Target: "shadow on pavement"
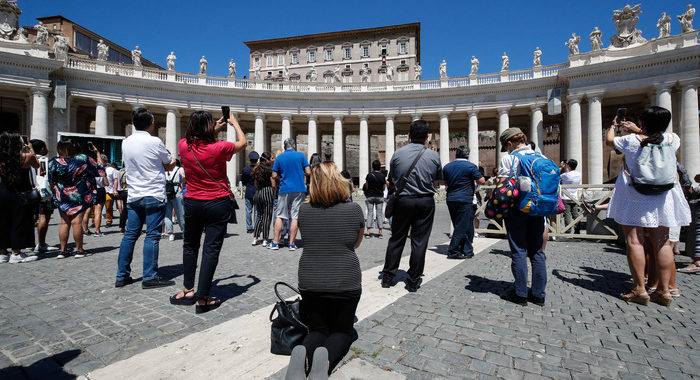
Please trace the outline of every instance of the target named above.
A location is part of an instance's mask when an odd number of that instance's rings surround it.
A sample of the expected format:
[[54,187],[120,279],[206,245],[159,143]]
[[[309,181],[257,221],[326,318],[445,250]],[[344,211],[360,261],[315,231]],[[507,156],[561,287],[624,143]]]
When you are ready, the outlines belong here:
[[[261,282],[259,278],[253,275],[246,275],[248,276],[238,275],[235,274],[228,277],[220,279],[216,279],[212,284],[212,293],[220,298],[222,302],[224,302],[232,298],[234,298],[246,292],[250,288],[255,285]],[[233,283],[222,285],[218,285],[223,281],[236,278],[240,278],[245,277],[251,279],[251,282],[243,286]]]
[[[588,267],[580,267],[584,272],[580,273],[556,269],[552,271],[552,274],[563,281],[582,288],[603,293],[616,298],[629,286],[630,275],[626,273]],[[587,277],[582,279],[581,275]]]
[[183,264],[174,264],[176,265],[171,265],[158,268],[158,275],[162,278],[166,280],[171,280],[179,276],[183,275],[184,271]]
[[78,349],[75,349],[62,352],[39,360],[28,366],[13,366],[0,369],[0,379],[12,380],[17,379],[50,379],[54,380],[71,379],[75,379],[76,375],[66,372],[63,368],[64,365],[77,357],[82,351]]
[[511,253],[509,250],[497,249],[493,249],[488,253],[491,254],[500,255],[508,257],[511,257]]
[[503,293],[508,289],[512,287],[512,282],[507,281],[495,280],[490,279],[483,277],[475,275],[465,275],[465,278],[469,281],[465,288],[467,290],[478,293],[490,293],[495,294],[500,296]]

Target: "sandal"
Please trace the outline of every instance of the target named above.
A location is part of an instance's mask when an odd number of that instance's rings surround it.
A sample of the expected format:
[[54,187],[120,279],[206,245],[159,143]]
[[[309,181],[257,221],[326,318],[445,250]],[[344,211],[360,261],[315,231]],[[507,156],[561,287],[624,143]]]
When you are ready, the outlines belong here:
[[670,306],[673,300],[673,296],[669,293],[665,294],[661,294],[660,292],[655,292],[651,294],[650,299],[653,302],[666,307]]
[[219,298],[213,297],[201,297],[198,299],[202,300],[206,300],[206,303],[204,305],[196,304],[196,311],[195,309],[196,314],[199,314],[208,312],[217,308],[221,305],[221,301]]
[[681,294],[678,288],[670,288],[669,291],[670,295],[675,298],[676,297],[680,297],[681,295]]
[[[677,272],[689,274],[692,274],[700,272],[700,266],[694,263],[693,263],[684,268],[681,268],[677,269]],[[692,267],[692,268],[689,267],[693,266]]]
[[636,291],[634,290],[629,293],[621,294],[620,297],[627,302],[631,302],[646,306],[649,302],[650,298],[646,291],[642,290],[643,291]]
[[[174,305],[191,305],[197,302],[194,293],[194,289],[184,289],[181,291],[183,294],[183,296],[178,298],[179,292],[174,295],[170,297],[170,303]],[[186,295],[192,293],[191,297]]]

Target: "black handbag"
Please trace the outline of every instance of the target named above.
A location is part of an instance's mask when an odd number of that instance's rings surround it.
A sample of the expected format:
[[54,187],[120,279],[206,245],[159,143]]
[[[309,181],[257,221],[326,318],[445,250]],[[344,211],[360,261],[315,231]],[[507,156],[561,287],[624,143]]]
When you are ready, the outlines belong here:
[[[308,327],[301,322],[300,313],[300,306],[301,298],[297,298],[292,301],[287,301],[281,297],[278,291],[278,285],[284,285],[299,294],[299,290],[284,282],[277,282],[274,286],[275,293],[279,300],[274,306],[269,318],[272,323],[271,328],[271,346],[270,353],[278,355],[291,355],[291,352],[294,347],[301,344],[308,333]],[[277,316],[273,319],[276,312]]]
[[235,210],[239,208],[239,207],[230,189],[225,188],[216,180],[215,180],[201,164],[198,160],[192,149],[190,145],[188,145],[188,149],[194,158],[196,162],[202,171],[214,182],[222,189],[230,194],[228,196],[230,200],[229,205],[230,211],[230,215],[228,221],[229,224],[237,224],[236,214]]
[[[43,196],[39,190],[35,188],[33,188],[30,190],[16,192],[16,195],[19,201],[24,206],[36,204],[43,200]],[[33,181],[30,176],[30,180],[33,186]],[[2,183],[2,179],[0,177],[0,183]]]

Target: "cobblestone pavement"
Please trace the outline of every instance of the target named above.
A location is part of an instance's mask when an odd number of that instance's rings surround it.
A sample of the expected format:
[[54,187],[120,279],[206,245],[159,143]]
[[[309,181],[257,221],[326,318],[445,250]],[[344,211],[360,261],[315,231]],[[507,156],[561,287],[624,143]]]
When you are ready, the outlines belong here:
[[[359,336],[345,360],[358,357],[381,367],[405,374],[408,379],[475,378],[535,379],[544,378],[569,379],[625,378],[630,379],[663,378],[683,379],[697,377],[700,360],[700,327],[697,315],[700,311],[700,276],[678,274],[678,284],[683,295],[668,308],[651,303],[646,307],[620,301],[618,295],[632,286],[623,250],[596,243],[568,242],[550,242],[547,249],[548,283],[545,307],[522,307],[500,300],[499,295],[510,287],[512,280],[507,242],[502,241],[491,250],[462,263],[424,286],[416,293],[408,294],[357,325]],[[677,257],[678,266],[690,261],[685,257]]]
[[[285,281],[296,285],[298,260],[302,251],[289,252],[285,247],[276,252],[251,246],[252,236],[245,233],[245,224],[229,225],[230,235],[226,238],[211,293],[225,301],[216,311],[201,315],[194,315],[194,307],[174,306],[169,304],[168,297],[182,287],[182,241],[179,232],[177,241],[160,240],[160,276],[177,281],[175,287],[143,290],[138,282],[123,288],[114,288],[118,249],[122,236],[117,227],[104,228],[105,237],[85,237],[85,247],[95,254],[84,258],[55,260],[56,252],[40,256],[39,261],[16,264],[0,264],[0,379],[47,378],[73,377],[213,326],[272,304],[277,300],[272,289],[275,281]],[[386,229],[384,239],[371,238],[364,241],[358,252],[363,271],[383,263],[388,233]],[[431,240],[432,244],[448,240],[444,232],[449,231],[449,217],[445,205],[439,205]],[[143,237],[135,248],[132,277],[140,281]],[[47,243],[57,245],[57,213],[52,218]],[[239,209],[238,220],[245,220]]]

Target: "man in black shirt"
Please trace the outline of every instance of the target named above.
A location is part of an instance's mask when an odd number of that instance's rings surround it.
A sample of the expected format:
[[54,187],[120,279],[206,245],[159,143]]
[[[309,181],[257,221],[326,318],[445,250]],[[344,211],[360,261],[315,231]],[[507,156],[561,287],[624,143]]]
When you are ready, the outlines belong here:
[[410,124],[409,138],[410,143],[395,152],[390,163],[390,176],[398,186],[400,177],[407,176],[406,184],[401,191],[393,209],[392,234],[387,246],[384,268],[382,272],[382,287],[389,288],[392,284],[400,263],[401,256],[409,230],[411,231],[411,252],[406,289],[410,292],[415,292],[419,288],[420,278],[423,272],[428,241],[432,228],[435,210],[434,196],[437,183],[442,177],[442,168],[438,153],[426,148],[412,172],[408,172],[417,155],[425,148],[425,143],[428,135],[429,125],[423,120],[416,120]]
[[245,187],[246,220],[246,227],[247,233],[253,233],[253,214],[254,204],[253,199],[256,190],[253,178],[252,177],[252,170],[256,165],[260,155],[254,151],[249,154],[250,165],[242,170],[241,179],[242,182]]

